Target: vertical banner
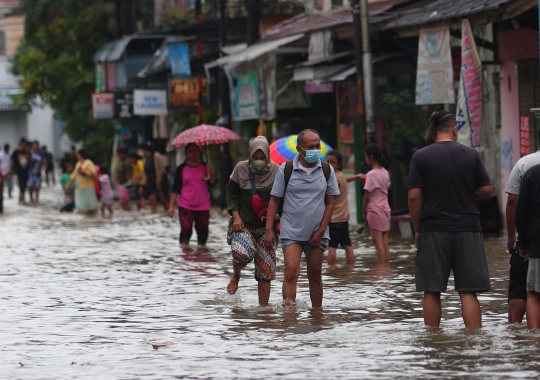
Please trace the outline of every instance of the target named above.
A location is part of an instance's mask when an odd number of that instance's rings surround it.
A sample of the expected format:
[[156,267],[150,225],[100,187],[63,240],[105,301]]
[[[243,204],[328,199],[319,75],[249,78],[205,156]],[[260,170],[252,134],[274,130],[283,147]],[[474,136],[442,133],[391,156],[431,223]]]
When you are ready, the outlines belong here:
[[190,59],[188,45],[185,41],[181,43],[171,43],[167,44],[168,53],[171,71],[174,77],[191,77]]
[[325,30],[323,31],[317,31],[311,33],[308,51],[308,61],[329,57],[333,54],[333,31],[329,30]]
[[418,53],[416,90],[416,105],[441,104],[455,104],[455,94],[453,84],[453,70],[450,40],[449,27],[439,27],[441,28],[424,29],[420,30]]
[[462,23],[462,60],[456,119],[459,133],[458,140],[462,144],[476,148],[480,145],[480,130],[482,115],[483,92],[482,77],[482,66],[469,22],[466,18]]
[[224,70],[229,80],[233,117],[235,121],[254,119],[259,119],[260,115],[259,100],[258,70],[254,61],[242,63],[236,67],[229,67],[225,66]]
[[525,156],[530,154],[530,118],[527,116],[521,116],[520,121],[520,150],[521,156]]

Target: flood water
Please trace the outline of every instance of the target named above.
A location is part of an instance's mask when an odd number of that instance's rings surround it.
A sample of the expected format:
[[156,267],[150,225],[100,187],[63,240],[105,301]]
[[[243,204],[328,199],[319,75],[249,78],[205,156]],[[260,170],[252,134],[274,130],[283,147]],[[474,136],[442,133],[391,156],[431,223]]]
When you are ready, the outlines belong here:
[[366,236],[354,236],[357,261],[354,269],[344,268],[344,251],[338,251],[338,269],[330,270],[324,265],[324,310],[310,310],[305,267],[299,285],[297,310],[283,310],[280,305],[283,264],[282,253],[278,250],[278,275],[273,284],[269,307],[258,307],[252,263],[243,273],[237,298],[227,297],[224,293],[232,272],[230,255],[225,234],[227,218],[216,212],[212,213],[208,251],[186,250],[182,252],[177,242],[179,223],[163,214],[154,215],[128,214],[117,209],[113,218],[92,217],[57,213],[62,201],[61,189],[43,189],[42,203],[36,207],[18,206],[13,198],[5,201],[5,214],[0,217],[0,379],[153,379],[176,378],[205,379],[310,378],[346,379],[369,378],[538,378],[540,332],[529,332],[524,325],[509,325],[506,321],[506,292],[509,255],[505,251],[505,237],[486,237],[492,291],[480,296],[484,328],[468,331],[461,320],[459,299],[451,281],[443,300],[442,329],[432,330],[423,327],[421,294],[415,292],[413,264],[414,252],[412,241],[395,239],[391,243],[391,269],[377,269],[375,252]]

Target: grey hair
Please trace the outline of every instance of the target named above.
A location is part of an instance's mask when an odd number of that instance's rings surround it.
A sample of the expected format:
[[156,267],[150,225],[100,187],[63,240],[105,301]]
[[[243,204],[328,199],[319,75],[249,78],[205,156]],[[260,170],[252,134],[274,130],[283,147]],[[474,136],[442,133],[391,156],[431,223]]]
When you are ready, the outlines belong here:
[[316,130],[312,129],[305,129],[300,132],[299,133],[297,137],[297,144],[298,146],[302,146],[304,142],[303,139],[305,133],[310,132],[314,133],[315,134],[320,137],[319,133]]

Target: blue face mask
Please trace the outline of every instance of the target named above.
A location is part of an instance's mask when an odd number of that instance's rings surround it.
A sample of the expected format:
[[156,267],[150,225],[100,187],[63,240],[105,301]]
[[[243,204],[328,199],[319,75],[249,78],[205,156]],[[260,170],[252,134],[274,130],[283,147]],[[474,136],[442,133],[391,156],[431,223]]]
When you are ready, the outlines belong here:
[[305,152],[304,159],[309,163],[316,163],[320,158],[321,151],[319,150],[306,150],[303,148]]

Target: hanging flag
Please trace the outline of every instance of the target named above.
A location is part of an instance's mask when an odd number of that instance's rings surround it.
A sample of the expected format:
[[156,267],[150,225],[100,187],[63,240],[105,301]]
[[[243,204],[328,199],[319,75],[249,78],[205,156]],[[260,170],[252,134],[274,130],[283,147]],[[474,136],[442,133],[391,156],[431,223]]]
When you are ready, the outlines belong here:
[[455,104],[455,95],[453,83],[453,70],[450,40],[449,27],[438,27],[440,28],[424,29],[420,30],[417,69],[416,96],[416,105],[441,104]]
[[480,145],[480,129],[482,114],[483,93],[482,76],[482,66],[478,54],[472,31],[468,19],[462,21],[462,60],[456,119],[459,133],[458,140],[462,144],[476,148]]

